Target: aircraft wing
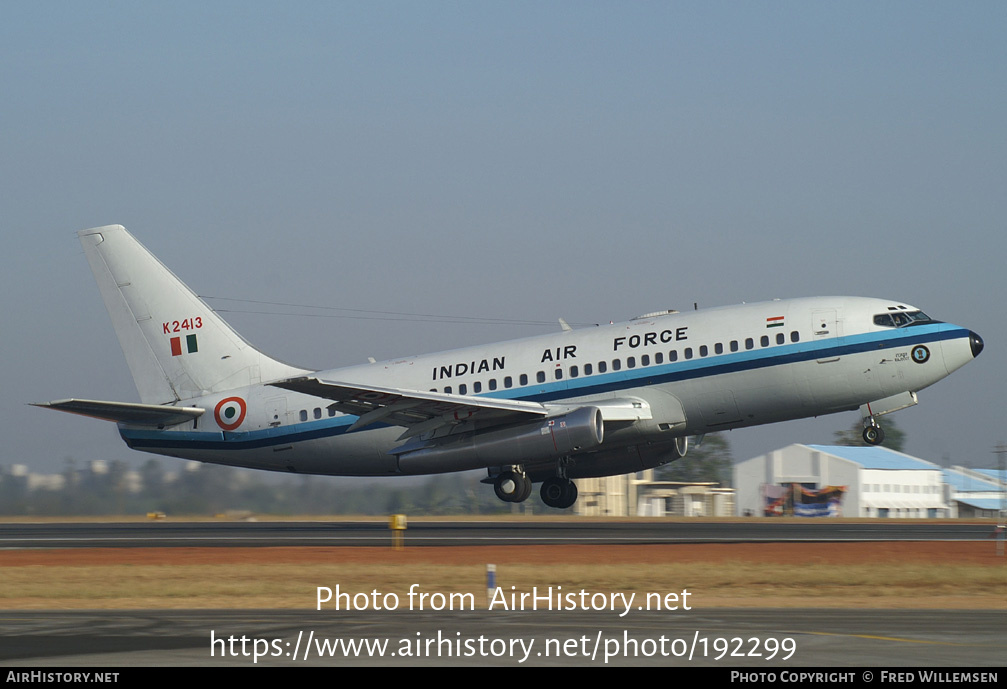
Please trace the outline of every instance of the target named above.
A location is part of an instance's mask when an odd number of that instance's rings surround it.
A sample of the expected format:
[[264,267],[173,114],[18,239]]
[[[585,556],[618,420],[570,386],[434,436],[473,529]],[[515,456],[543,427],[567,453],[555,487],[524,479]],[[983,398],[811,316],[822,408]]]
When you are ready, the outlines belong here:
[[402,389],[365,386],[325,380],[308,376],[275,382],[270,385],[300,393],[332,400],[331,408],[360,417],[349,429],[354,430],[379,422],[405,427],[402,439],[422,434],[440,427],[468,420],[490,420],[497,423],[528,421],[545,415],[550,411],[540,403]]
[[196,407],[178,407],[146,404],[74,399],[66,399],[44,403],[33,403],[34,406],[54,409],[109,421],[162,427],[178,424],[201,416],[206,410]]

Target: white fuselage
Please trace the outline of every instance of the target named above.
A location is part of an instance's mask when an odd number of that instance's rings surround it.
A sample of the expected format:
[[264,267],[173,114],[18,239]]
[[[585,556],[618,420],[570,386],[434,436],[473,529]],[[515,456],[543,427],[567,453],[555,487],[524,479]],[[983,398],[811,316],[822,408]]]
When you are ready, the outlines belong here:
[[[618,474],[635,468],[623,462],[606,463],[615,451],[648,446],[667,447],[675,438],[848,410],[904,393],[917,393],[973,359],[972,332],[958,326],[929,320],[903,327],[875,324],[878,315],[916,311],[903,303],[871,298],[825,297],[775,301],[644,317],[621,323],[320,372],[316,376],[351,384],[538,402],[555,408],[557,414],[589,404],[634,399],[647,411],[636,419],[606,422],[603,443],[581,457],[587,475]],[[121,435],[133,449],[210,462],[263,469],[334,475],[383,475],[443,472],[485,466],[477,456],[466,466],[410,460],[395,453],[403,429],[379,424],[349,431],[357,417],[330,410],[325,399],[263,384],[244,387],[182,401],[177,404],[218,411],[227,400],[240,399],[244,413],[238,426],[214,413],[161,431],[119,423]],[[460,423],[456,432],[478,434],[481,428]],[[525,461],[516,451],[513,465]]]

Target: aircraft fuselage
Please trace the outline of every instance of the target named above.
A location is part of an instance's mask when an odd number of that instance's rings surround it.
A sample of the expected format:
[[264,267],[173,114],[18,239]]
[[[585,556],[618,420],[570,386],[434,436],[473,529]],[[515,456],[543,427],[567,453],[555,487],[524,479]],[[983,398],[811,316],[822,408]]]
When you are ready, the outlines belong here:
[[285,364],[252,347],[120,225],[81,230],[79,236],[140,395],[141,403],[67,399],[39,405],[117,422],[122,439],[133,449],[208,462],[278,471],[355,476],[438,473],[485,468],[501,500],[523,502],[539,481],[543,501],[551,507],[568,508],[577,498],[575,478],[622,474],[655,467],[685,455],[690,436],[860,408],[866,443],[879,444],[885,435],[876,418],[917,403],[916,393],[961,367],[982,351],[982,339],[968,329],[934,320],[905,303],[858,297],[802,298],[691,311],[651,313],[625,322],[437,353],[314,372]]
[[[826,297],[775,301],[660,315],[615,324],[319,372],[317,376],[357,384],[541,402],[571,408],[618,399],[636,398],[648,405],[650,418],[605,423],[605,441],[590,455],[636,445],[660,445],[680,437],[838,412],[930,386],[973,358],[973,332],[958,326],[928,320],[899,328],[874,324],[876,315],[918,311],[898,302],[858,297]],[[265,385],[255,385],[184,401],[186,405],[214,409],[225,399],[240,398],[246,407],[241,425],[226,430],[211,417],[157,431],[120,424],[121,437],[134,449],[209,462],[264,469],[319,474],[367,476],[430,473],[485,467],[476,456],[467,464],[437,468],[392,454],[402,429],[385,426],[346,432],[358,417],[328,410],[326,400]],[[479,432],[478,426],[466,429],[461,421],[456,433]]]

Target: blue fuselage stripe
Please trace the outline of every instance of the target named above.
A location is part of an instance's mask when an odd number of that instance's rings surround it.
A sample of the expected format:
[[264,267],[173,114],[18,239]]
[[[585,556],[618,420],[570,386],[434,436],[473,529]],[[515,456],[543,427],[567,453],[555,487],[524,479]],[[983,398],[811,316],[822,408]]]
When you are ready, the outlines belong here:
[[[482,396],[496,398],[545,402],[606,393],[644,386],[665,384],[880,350],[969,337],[969,330],[955,326],[934,323],[893,330],[782,345],[629,369],[530,385],[523,388],[496,391]],[[120,435],[132,449],[243,450],[290,444],[340,435],[356,420],[356,416],[341,416],[329,419],[245,432],[154,431],[120,427]],[[383,426],[374,423],[368,429]]]

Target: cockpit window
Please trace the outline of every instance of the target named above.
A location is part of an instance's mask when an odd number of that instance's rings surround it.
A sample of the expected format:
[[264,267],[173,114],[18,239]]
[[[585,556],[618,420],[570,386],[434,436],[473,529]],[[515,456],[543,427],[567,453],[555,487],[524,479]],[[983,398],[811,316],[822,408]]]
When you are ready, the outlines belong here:
[[905,327],[909,326],[935,322],[931,318],[921,311],[901,311],[899,312],[892,312],[875,315],[873,321],[875,325],[886,327]]

